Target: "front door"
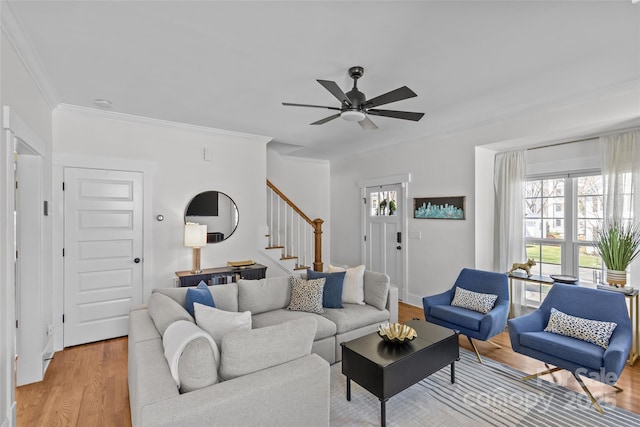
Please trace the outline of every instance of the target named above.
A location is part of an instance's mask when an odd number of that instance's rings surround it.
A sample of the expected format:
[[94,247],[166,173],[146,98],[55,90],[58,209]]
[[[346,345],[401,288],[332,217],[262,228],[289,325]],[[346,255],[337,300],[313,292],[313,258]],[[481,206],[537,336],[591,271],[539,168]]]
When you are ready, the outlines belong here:
[[64,347],[127,335],[128,330],[128,316],[131,305],[142,304],[143,214],[143,174],[139,172],[65,167],[64,172],[64,289]]
[[403,247],[402,222],[404,204],[402,200],[402,189],[401,184],[366,187],[365,214],[365,263],[367,270],[382,272],[390,276],[391,285],[399,287],[400,291],[399,295],[403,295],[402,289],[403,285],[402,251]]

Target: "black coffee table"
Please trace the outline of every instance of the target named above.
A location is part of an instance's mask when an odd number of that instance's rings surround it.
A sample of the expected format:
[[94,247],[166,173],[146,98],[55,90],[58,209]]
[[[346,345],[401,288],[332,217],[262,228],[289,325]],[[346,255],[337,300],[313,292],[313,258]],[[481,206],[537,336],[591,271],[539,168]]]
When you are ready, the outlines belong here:
[[342,344],[342,372],[346,377],[346,399],[351,401],[351,380],[353,380],[378,398],[381,404],[381,426],[386,426],[386,401],[391,397],[446,366],[450,364],[451,374],[451,383],[455,383],[455,361],[459,360],[458,334],[454,331],[422,320],[413,320],[405,323],[416,330],[417,336],[413,341],[405,344],[393,344],[385,342],[376,332]]

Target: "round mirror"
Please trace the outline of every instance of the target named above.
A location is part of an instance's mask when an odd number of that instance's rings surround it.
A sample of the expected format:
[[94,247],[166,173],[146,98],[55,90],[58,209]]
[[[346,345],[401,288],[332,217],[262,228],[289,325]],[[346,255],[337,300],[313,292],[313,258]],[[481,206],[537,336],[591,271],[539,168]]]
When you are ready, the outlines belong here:
[[233,234],[237,227],[239,218],[237,206],[231,198],[224,193],[216,191],[206,191],[195,196],[189,203],[186,208],[184,217],[185,223],[192,222],[207,225],[207,243],[215,243],[220,242],[228,238]]

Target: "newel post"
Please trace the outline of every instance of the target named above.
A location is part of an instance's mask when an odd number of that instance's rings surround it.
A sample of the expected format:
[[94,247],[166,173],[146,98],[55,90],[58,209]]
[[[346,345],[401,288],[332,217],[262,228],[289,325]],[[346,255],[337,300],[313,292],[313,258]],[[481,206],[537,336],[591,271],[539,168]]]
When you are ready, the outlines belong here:
[[323,272],[322,251],[322,225],[324,221],[321,219],[317,218],[313,220],[315,242],[314,249],[315,249],[313,266],[315,271]]

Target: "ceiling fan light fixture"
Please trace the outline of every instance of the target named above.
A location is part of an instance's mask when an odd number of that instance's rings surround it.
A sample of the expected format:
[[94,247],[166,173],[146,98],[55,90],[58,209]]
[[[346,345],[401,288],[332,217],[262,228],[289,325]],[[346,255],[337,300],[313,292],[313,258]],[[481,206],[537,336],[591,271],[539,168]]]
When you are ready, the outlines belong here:
[[366,116],[364,112],[360,111],[348,110],[347,111],[343,111],[340,116],[343,119],[347,121],[355,122],[359,122],[365,119]]

